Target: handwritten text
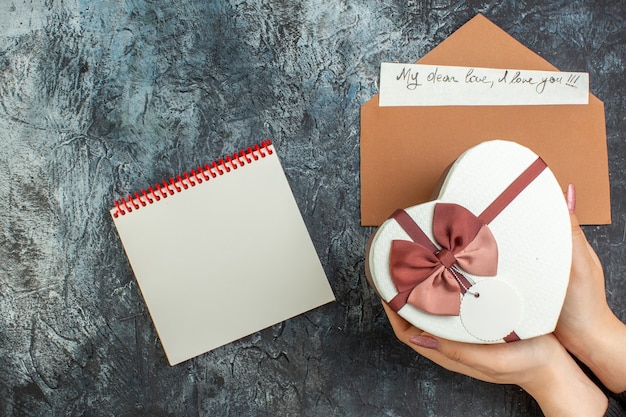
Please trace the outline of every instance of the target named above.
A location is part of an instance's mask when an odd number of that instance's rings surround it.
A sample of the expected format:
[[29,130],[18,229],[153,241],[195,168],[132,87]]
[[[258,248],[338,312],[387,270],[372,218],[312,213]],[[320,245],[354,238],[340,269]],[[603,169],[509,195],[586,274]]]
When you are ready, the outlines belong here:
[[571,73],[552,71],[536,71],[516,69],[499,69],[468,67],[438,66],[413,64],[398,64],[384,63],[381,67],[381,85],[379,102],[381,106],[390,105],[472,105],[585,104],[588,99],[588,73]]

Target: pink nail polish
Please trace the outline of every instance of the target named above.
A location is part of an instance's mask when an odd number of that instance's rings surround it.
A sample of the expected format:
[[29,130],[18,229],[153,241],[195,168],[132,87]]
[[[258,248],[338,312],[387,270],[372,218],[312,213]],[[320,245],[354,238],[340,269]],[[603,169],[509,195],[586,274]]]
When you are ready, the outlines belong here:
[[421,347],[431,349],[437,349],[439,344],[438,340],[432,337],[428,336],[411,336],[409,339],[410,343],[414,344]]
[[576,204],[576,192],[574,184],[569,184],[568,187],[566,197],[567,206],[570,213],[574,213],[575,212]]

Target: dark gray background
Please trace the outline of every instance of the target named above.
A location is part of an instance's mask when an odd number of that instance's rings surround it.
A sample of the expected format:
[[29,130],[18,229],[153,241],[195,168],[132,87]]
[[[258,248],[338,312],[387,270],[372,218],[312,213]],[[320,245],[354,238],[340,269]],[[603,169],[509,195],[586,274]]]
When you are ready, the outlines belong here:
[[[359,107],[376,93],[380,61],[414,62],[479,12],[564,71],[589,71],[592,92],[605,102],[613,216],[613,225],[585,228],[605,267],[608,298],[617,315],[626,320],[626,152],[624,106],[625,23],[626,9],[624,1],[363,1],[357,2],[310,0],[293,1],[235,0],[173,2],[142,0],[0,1],[0,377],[0,416],[541,416],[535,402],[517,387],[490,385],[444,371],[395,340],[378,301],[364,279],[364,244],[372,229],[359,226]],[[338,301],[176,366],[169,368],[108,212],[115,198],[266,138],[273,138],[304,218]]]

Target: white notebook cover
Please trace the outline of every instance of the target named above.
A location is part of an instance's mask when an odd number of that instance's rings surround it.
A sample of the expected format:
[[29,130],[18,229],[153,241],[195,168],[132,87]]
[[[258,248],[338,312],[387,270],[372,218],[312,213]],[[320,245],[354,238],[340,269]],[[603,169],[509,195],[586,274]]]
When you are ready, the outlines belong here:
[[[110,212],[170,364],[174,365],[334,300],[334,296],[300,213],[273,145],[267,140],[259,147],[237,155],[211,169],[196,173],[176,183],[182,191],[175,192],[175,185],[169,185],[172,195],[163,187],[136,194],[134,199],[120,200]],[[169,197],[157,200],[164,192]]]

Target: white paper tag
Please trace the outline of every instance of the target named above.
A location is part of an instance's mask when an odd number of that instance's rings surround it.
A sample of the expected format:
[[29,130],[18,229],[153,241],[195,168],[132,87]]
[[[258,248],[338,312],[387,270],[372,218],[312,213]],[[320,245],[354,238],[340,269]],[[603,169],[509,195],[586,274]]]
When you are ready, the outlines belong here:
[[503,281],[495,278],[482,281],[472,286],[464,295],[461,303],[460,318],[464,327],[471,335],[485,342],[489,342],[501,340],[515,330],[520,321],[522,314],[522,307],[519,297],[514,289]]
[[478,106],[525,105],[588,104],[589,92],[589,73],[484,68],[392,63],[381,63],[379,106]]

